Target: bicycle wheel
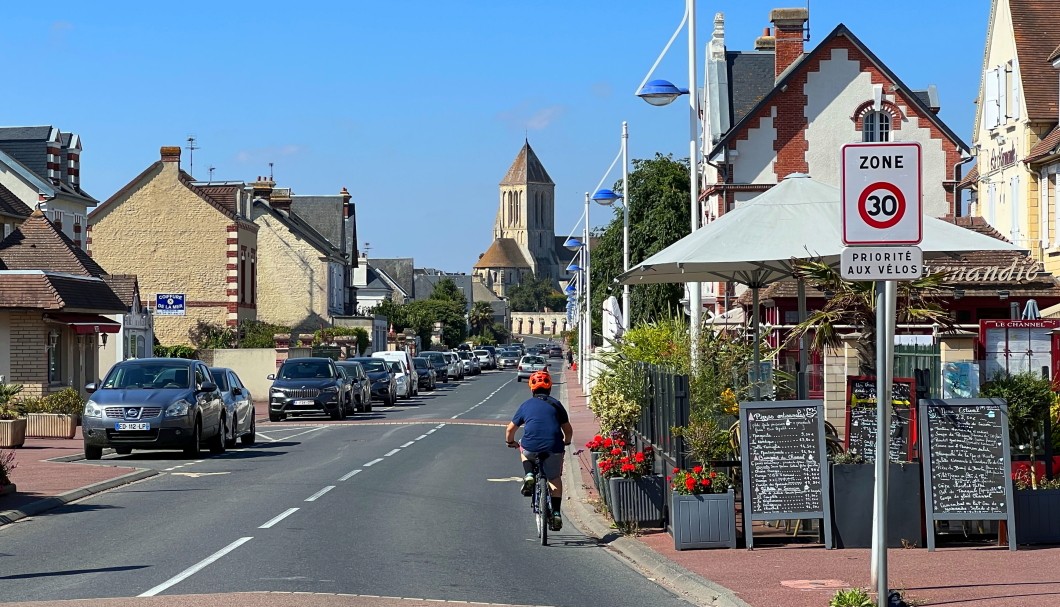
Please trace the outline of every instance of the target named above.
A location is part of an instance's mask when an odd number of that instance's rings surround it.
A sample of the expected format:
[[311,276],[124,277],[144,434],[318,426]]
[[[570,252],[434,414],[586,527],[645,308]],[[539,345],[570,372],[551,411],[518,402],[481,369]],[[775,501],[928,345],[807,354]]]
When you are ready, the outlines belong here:
[[547,546],[549,524],[551,520],[551,502],[548,483],[543,474],[538,476],[537,481],[538,485],[537,490],[539,506],[538,509],[538,518],[537,522],[542,546]]
[[542,508],[539,497],[539,488],[535,486],[531,498],[531,507],[534,515],[537,534],[539,538],[542,534],[544,521],[541,512],[542,512]]

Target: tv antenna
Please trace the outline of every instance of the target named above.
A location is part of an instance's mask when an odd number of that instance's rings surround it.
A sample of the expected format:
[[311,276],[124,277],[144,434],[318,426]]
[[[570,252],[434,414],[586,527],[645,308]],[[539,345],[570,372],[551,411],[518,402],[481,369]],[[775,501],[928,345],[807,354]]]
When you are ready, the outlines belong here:
[[269,168],[269,179],[270,181],[274,181],[273,172],[273,167],[274,163],[273,162],[269,162],[268,164]]
[[208,181],[211,182],[213,181],[213,177],[215,169],[215,167],[213,166],[209,166],[208,169],[208,175],[209,173]]
[[371,246],[370,242],[364,242],[363,246],[366,259],[368,256],[368,254],[371,248]]
[[189,135],[187,139],[188,144],[186,148],[189,152],[189,174],[193,175],[193,154],[195,149],[200,149],[196,144],[196,139],[194,135]]

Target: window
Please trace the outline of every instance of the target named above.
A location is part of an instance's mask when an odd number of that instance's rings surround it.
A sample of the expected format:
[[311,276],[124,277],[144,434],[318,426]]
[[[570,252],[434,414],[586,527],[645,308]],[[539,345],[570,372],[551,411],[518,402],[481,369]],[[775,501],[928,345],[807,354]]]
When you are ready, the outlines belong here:
[[1020,118],[1020,82],[1017,73],[1017,64],[1013,61],[1009,61],[1006,70],[1006,75],[1008,83],[1007,89],[1010,94],[1008,101],[1008,117],[1016,121]]
[[53,329],[49,332],[48,339],[47,357],[48,361],[48,379],[49,383],[57,383],[61,381],[61,373],[62,369],[61,356],[63,345],[62,335],[59,330]]
[[250,294],[250,304],[256,304],[256,249],[251,249],[250,255],[251,257],[251,262],[250,279],[251,283]]
[[880,111],[869,111],[864,115],[862,128],[863,142],[885,142],[889,141],[889,133],[891,129],[891,118],[890,114]]
[[240,282],[238,299],[240,303],[248,302],[248,294],[246,288],[247,262],[247,249],[245,246],[240,248],[240,263],[239,270]]
[[1020,179],[1018,175],[1011,178],[1010,183],[1009,203],[1010,209],[1010,220],[1011,224],[1010,229],[1011,242],[1019,245],[1022,241],[1022,235],[1019,222],[1019,211],[1018,207],[1020,183]]

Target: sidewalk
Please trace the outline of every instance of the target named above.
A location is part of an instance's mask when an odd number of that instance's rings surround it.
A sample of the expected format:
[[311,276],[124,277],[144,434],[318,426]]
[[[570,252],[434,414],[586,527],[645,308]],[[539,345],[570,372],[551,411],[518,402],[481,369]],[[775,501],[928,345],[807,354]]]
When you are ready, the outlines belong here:
[[[674,550],[672,537],[663,530],[645,530],[636,537],[619,535],[591,505],[597,497],[591,481],[589,453],[583,450],[569,469],[569,496],[576,507],[564,509],[590,532],[631,561],[647,575],[668,584],[691,601],[703,605],[767,607],[824,607],[837,588],[869,587],[869,549],[826,550],[822,545],[780,539],[764,546],[759,544],[760,523],[755,523],[756,549]],[[890,585],[921,606],[951,606],[971,604],[977,607],[1042,607],[1060,605],[1060,547],[1040,548],[1021,546],[1018,551],[978,545],[974,547],[941,549],[930,554],[926,549],[893,549],[888,552]],[[574,430],[574,446],[580,447],[599,430],[594,415],[589,410],[575,371],[565,370],[564,379],[565,401]],[[780,536],[762,527],[762,535]]]

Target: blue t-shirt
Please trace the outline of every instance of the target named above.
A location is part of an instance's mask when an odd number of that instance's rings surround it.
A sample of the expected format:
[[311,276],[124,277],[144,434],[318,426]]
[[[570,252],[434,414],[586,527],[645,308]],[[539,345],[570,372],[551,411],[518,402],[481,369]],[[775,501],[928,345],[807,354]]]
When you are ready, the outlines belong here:
[[561,426],[569,422],[569,417],[562,404],[554,398],[534,396],[521,404],[513,417],[512,421],[515,425],[524,427],[523,433],[520,443],[525,451],[535,452],[563,453],[564,447]]

